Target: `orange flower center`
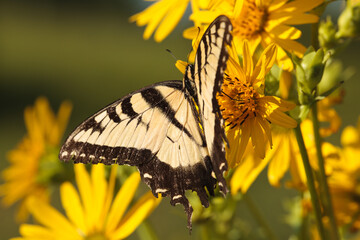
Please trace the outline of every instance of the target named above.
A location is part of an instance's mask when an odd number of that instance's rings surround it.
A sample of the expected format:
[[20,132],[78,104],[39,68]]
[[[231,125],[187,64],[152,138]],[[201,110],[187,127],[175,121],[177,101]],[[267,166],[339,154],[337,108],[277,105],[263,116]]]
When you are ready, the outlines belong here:
[[265,7],[259,6],[256,5],[255,0],[248,0],[244,2],[243,10],[243,14],[240,14],[240,17],[233,22],[235,22],[234,31],[234,35],[240,36],[241,38],[245,39],[249,39],[261,33],[267,20],[268,15]]
[[234,128],[235,126],[242,125],[246,119],[256,117],[257,106],[257,101],[260,96],[259,95],[250,83],[248,83],[241,81],[236,77],[231,77],[228,75],[226,75],[222,86],[222,90],[217,97],[222,115],[225,120],[227,126]]

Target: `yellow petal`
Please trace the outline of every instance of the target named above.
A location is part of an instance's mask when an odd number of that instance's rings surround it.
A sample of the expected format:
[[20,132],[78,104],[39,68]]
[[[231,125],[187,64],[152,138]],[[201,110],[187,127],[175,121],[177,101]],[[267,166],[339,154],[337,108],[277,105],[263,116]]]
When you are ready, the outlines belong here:
[[177,60],[175,65],[178,70],[183,74],[185,74],[186,68],[188,64],[188,63],[185,62],[180,60]]
[[279,25],[271,30],[271,34],[273,34],[277,37],[281,39],[297,39],[301,37],[301,31],[294,27],[283,25]]
[[270,5],[269,5],[267,10],[269,11],[267,12],[271,12],[275,11],[285,4],[286,4],[288,0],[273,0]]
[[279,47],[283,48],[290,53],[292,53],[300,57],[302,57],[306,49],[303,45],[295,41],[288,39],[282,39],[275,37],[274,36],[273,40]]
[[273,156],[272,160],[269,165],[268,172],[268,177],[270,184],[274,186],[278,186],[280,185],[280,181],[283,177],[286,171],[288,170],[290,162],[290,148],[289,144],[290,144],[286,135],[282,134],[280,135],[282,136],[277,136],[276,141],[274,144],[278,151],[278,152],[273,154]]
[[292,83],[292,76],[291,72],[286,71],[282,71],[280,76],[279,85],[279,89],[281,97],[281,98],[286,99],[288,98],[290,91],[290,90]]
[[278,9],[279,12],[304,12],[309,11],[318,6],[324,2],[324,0],[296,0],[290,2]]
[[275,124],[276,124],[285,128],[294,128],[297,126],[297,122],[292,118],[284,113],[284,112],[277,110],[275,110],[268,116],[268,120]]
[[103,222],[99,222],[100,218],[103,214],[104,206],[106,199],[107,183],[105,177],[105,172],[103,163],[98,165],[93,165],[92,168],[91,174],[91,178],[93,189],[93,200],[96,207],[93,209],[93,213],[95,221],[92,224],[96,230],[96,231],[100,231],[103,228],[104,224]]
[[173,1],[171,8],[172,9],[169,9],[155,33],[154,37],[155,41],[159,42],[166,38],[173,30],[176,26],[180,20],[184,13],[188,4],[189,0],[180,0],[176,1]]
[[47,228],[41,226],[28,224],[21,224],[20,228],[19,229],[20,234],[27,239],[32,239],[47,240],[56,239],[53,232]]
[[138,185],[140,181],[140,177],[139,173],[135,172],[127,179],[116,196],[114,200],[108,216],[107,222],[105,227],[107,235],[111,235],[112,232],[115,231],[126,209],[130,203],[136,191]]
[[293,25],[298,25],[314,23],[318,22],[319,18],[317,15],[311,14],[302,13],[299,13],[292,15],[292,17],[288,19],[283,22],[284,24]]
[[359,143],[360,143],[360,137],[359,133],[355,127],[351,126],[347,126],[343,131],[341,137],[341,142],[342,146],[346,147],[348,146],[355,145]]
[[[237,155],[236,159],[234,158],[230,164],[229,164],[231,168],[235,167],[238,163],[240,163],[243,157],[244,153],[249,141],[251,133],[250,129],[251,129],[249,125],[249,121],[245,121],[241,129],[242,129],[240,140],[240,144],[238,146]],[[230,146],[231,148],[231,145]]]
[[106,200],[103,207],[103,212],[102,210],[103,215],[100,217],[99,221],[105,223],[105,220],[108,215],[108,212],[110,208],[113,198],[113,196],[117,172],[118,165],[116,164],[117,165],[112,165],[111,168],[108,186],[106,194]]
[[251,136],[252,144],[254,148],[255,156],[261,158],[262,160],[265,156],[265,141],[264,134],[263,130],[261,126],[258,122],[256,118],[254,119],[250,119],[251,125]]
[[246,40],[244,40],[242,51],[243,55],[243,68],[245,71],[246,76],[252,76],[254,65],[253,67],[252,53],[251,55],[250,50],[248,45],[248,41]]
[[97,219],[95,217],[93,209],[99,207],[94,204],[94,198],[93,191],[90,179],[90,177],[86,169],[84,164],[75,164],[74,167],[76,181],[79,191],[84,209],[85,218],[87,229],[91,234],[94,229],[94,225],[92,224],[96,223]]
[[[235,128],[236,129],[232,129],[226,130],[226,135],[229,142],[229,148],[226,148],[226,158],[228,162],[229,166],[229,168],[234,168],[236,164],[238,157],[238,146],[240,142],[240,135],[239,130]],[[238,163],[240,160],[239,158],[239,160]]]
[[49,135],[54,136],[53,139],[54,144],[59,144],[60,139],[61,141],[61,136],[63,135],[69,120],[72,108],[72,104],[69,102],[65,101],[60,105],[58,113],[56,123],[57,123],[56,134],[55,132],[54,134],[55,130]]
[[62,205],[69,219],[76,228],[80,229],[86,236],[88,232],[85,221],[85,217],[83,208],[81,204],[80,198],[76,190],[71,183],[67,182],[66,182],[61,185],[60,189],[61,199]]
[[148,217],[151,213],[158,205],[161,201],[161,197],[157,198],[156,199],[150,191],[142,197],[129,211],[124,217],[119,226],[116,230],[111,236],[111,239],[123,239],[127,237],[141,224],[144,219]]
[[276,59],[277,53],[277,46],[274,44],[270,44],[262,53],[259,58],[260,59],[256,64],[254,72],[255,80],[252,85],[259,85],[264,84],[265,79],[265,75],[269,72],[273,65]]
[[59,212],[51,206],[40,201],[35,198],[30,198],[27,203],[30,211],[36,220],[43,225],[49,228],[54,234],[54,236],[64,239],[83,239],[79,235],[77,229],[76,230],[72,224]]
[[236,169],[232,176],[230,181],[231,193],[233,195],[240,191],[245,194],[249,188],[256,179],[261,172],[266,166],[269,163],[267,162],[271,159],[264,159],[256,158],[253,154],[249,154],[244,160]]

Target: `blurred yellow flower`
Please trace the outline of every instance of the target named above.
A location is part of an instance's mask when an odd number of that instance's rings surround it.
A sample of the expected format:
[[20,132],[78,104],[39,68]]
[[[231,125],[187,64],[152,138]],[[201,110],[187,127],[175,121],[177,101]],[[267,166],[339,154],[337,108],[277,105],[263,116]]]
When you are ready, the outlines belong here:
[[357,127],[348,126],[344,129],[341,136],[341,142],[343,147],[341,150],[341,157],[339,161],[330,163],[333,170],[331,174],[328,178],[329,187],[333,201],[333,204],[338,225],[342,226],[349,223],[352,230],[360,230],[360,180],[360,163],[359,159],[360,153],[360,118]]
[[117,165],[113,165],[112,168],[109,181],[106,181],[104,165],[93,165],[91,171],[91,175],[87,172],[84,164],[75,165],[76,180],[79,192],[75,188],[69,181],[62,184],[60,189],[61,201],[67,217],[63,215],[47,203],[45,203],[35,198],[31,198],[27,203],[30,211],[36,220],[41,225],[21,224],[20,229],[21,237],[14,239],[42,239],[53,240],[62,239],[82,240],[91,239],[102,239],[111,240],[127,238],[139,225],[157,206],[161,202],[161,197],[155,198],[150,191],[141,197],[125,215],[125,212],[133,198],[140,181],[140,177],[139,173],[133,173],[125,182],[113,200],[113,194],[116,176],[116,171]]
[[185,11],[187,7],[189,2],[191,2],[192,11],[197,12],[201,9],[206,9],[208,5],[210,0],[157,0],[153,4],[143,11],[134,15],[130,17],[130,22],[135,22],[139,26],[143,26],[147,25],[143,35],[143,39],[149,39],[153,32],[155,31],[154,37],[155,41],[159,42],[165,39],[173,30],[179,22]]
[[265,147],[267,140],[272,147],[272,140],[270,126],[270,122],[287,128],[293,128],[297,125],[296,121],[284,113],[295,107],[295,104],[283,100],[274,96],[264,96],[265,76],[271,68],[275,60],[276,52],[276,45],[269,45],[263,52],[255,66],[253,62],[247,41],[244,41],[243,48],[243,63],[241,67],[235,50],[230,51],[230,56],[221,92],[218,96],[218,101],[222,115],[225,120],[227,137],[230,143],[230,147],[227,151],[227,157],[230,167],[232,168],[239,164],[250,139],[257,157],[261,158],[265,158]]
[[[244,0],[240,1],[232,0],[215,0],[211,2],[209,10],[199,11],[193,13],[189,18],[195,22],[195,26],[185,31],[184,36],[188,38],[193,39],[197,36],[198,32],[197,28],[206,26],[211,22],[219,15],[227,15],[231,20],[234,28],[233,33],[233,37],[236,49],[241,50],[242,41],[248,40],[251,53],[252,55],[260,43],[265,48],[273,43],[277,44],[278,48],[276,59],[279,66],[285,70],[290,71],[294,68],[291,60],[288,56],[286,52],[293,53],[301,58],[306,49],[303,45],[295,41],[300,38],[301,34],[300,30],[289,25],[296,25],[314,23],[318,21],[319,17],[313,14],[306,13],[323,3],[323,0],[296,0],[292,1],[284,0]],[[197,24],[199,22],[202,24]]]
[[[255,156],[253,153],[247,154],[243,161],[235,170],[230,181],[231,191],[233,195],[240,191],[244,194],[256,179],[263,169],[268,165],[268,177],[269,183],[273,186],[278,187],[280,186],[280,182],[284,177],[286,172],[289,171],[291,175],[291,180],[287,182],[287,187],[295,188],[301,191],[307,191],[307,181],[305,171],[295,135],[292,129],[287,129],[273,126],[272,130],[273,136],[273,148],[267,151],[265,159],[261,159]],[[312,168],[318,170],[318,164],[316,154],[316,149],[313,132],[313,126],[311,120],[307,119],[301,123],[301,129]],[[337,148],[329,143],[324,142],[322,146],[324,157],[328,161],[336,161],[339,154]],[[328,166],[326,167],[327,173],[332,171],[332,167]]]
[[46,98],[41,97],[36,100],[34,107],[26,107],[24,115],[26,128],[28,133],[22,140],[17,147],[8,153],[8,159],[11,165],[1,173],[5,183],[0,186],[0,196],[3,196],[2,203],[6,206],[10,206],[19,200],[21,203],[17,218],[20,222],[26,219],[28,211],[24,200],[32,196],[36,196],[46,201],[49,196],[47,184],[51,173],[49,169],[41,171],[41,167],[44,162],[55,161],[54,165],[60,164],[57,157],[57,152],[61,138],[66,127],[71,110],[71,104],[67,102],[62,103],[59,109],[57,116],[53,113]]

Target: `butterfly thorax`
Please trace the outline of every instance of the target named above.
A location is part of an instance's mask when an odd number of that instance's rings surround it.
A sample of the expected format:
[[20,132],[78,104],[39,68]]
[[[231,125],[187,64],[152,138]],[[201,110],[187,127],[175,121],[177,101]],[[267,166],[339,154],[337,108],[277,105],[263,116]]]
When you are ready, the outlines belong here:
[[188,64],[185,71],[183,82],[184,86],[186,91],[189,95],[195,102],[198,106],[198,99],[196,91],[195,92],[196,88],[194,80],[194,69],[193,65],[189,64]]

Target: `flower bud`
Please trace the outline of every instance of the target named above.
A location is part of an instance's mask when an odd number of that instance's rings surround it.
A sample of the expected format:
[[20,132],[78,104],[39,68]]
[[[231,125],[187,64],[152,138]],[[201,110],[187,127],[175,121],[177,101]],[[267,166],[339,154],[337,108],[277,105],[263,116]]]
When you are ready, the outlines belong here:
[[338,44],[337,38],[335,37],[336,33],[336,28],[332,22],[330,17],[329,16],[326,20],[321,22],[319,28],[319,43],[322,49],[323,47],[324,51],[326,51],[336,48],[336,47]]
[[338,20],[339,31],[337,32],[336,37],[339,38],[345,38],[343,37],[353,38],[358,37],[360,34],[360,1],[354,0],[349,0],[345,9],[341,14]]
[[301,61],[299,59],[294,61],[296,66],[296,75],[298,84],[298,88],[299,100],[301,104],[305,104],[311,102],[313,91],[316,87],[322,78],[325,65],[323,62],[324,60],[324,51],[321,49],[315,52],[313,49],[309,49]]

